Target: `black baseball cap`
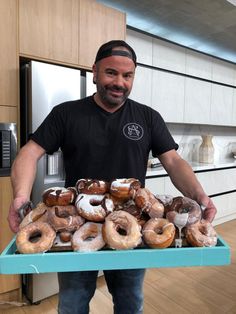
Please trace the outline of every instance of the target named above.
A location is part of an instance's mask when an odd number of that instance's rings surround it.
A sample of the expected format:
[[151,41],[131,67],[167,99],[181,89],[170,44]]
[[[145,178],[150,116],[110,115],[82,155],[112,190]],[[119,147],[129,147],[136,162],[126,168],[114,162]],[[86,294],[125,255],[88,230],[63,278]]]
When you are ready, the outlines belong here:
[[[122,40],[112,40],[108,42],[103,44],[99,49],[96,56],[95,61],[95,63],[104,58],[106,58],[113,55],[124,56],[129,58],[132,59],[136,67],[137,58],[135,52],[131,46],[124,41]],[[129,51],[121,50],[112,50],[117,47],[124,47]]]

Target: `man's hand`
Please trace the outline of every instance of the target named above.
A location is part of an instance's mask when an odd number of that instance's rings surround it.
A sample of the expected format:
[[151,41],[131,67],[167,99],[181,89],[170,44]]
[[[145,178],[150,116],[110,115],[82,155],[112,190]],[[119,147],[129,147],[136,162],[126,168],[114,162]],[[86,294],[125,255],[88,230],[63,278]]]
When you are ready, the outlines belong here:
[[208,198],[208,201],[203,203],[203,206],[205,206],[205,209],[203,211],[203,219],[207,220],[207,221],[211,222],[213,221],[217,211],[215,206],[210,198]]
[[26,201],[29,201],[24,197],[16,197],[12,202],[9,209],[8,218],[8,222],[11,230],[15,233],[17,233],[19,229],[19,225],[21,221],[18,210]]

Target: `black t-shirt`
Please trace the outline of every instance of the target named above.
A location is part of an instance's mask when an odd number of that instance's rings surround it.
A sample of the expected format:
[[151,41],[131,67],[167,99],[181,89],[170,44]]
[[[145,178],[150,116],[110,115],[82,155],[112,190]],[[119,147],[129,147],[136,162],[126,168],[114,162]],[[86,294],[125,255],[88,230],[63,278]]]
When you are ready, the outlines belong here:
[[34,141],[44,148],[48,154],[56,152],[60,147],[63,153],[66,176],[65,186],[74,186],[76,182],[79,178],[90,178],[104,180],[108,181],[115,178],[126,178],[133,177],[139,179],[144,187],[148,157],[151,150],[154,157],[172,149],[177,149],[178,145],[174,141],[167,128],[165,123],[159,113],[147,106],[128,99],[120,109],[113,113],[107,112],[97,105],[94,101],[92,96],[79,100],[66,102],[54,107],[50,113],[31,137]]

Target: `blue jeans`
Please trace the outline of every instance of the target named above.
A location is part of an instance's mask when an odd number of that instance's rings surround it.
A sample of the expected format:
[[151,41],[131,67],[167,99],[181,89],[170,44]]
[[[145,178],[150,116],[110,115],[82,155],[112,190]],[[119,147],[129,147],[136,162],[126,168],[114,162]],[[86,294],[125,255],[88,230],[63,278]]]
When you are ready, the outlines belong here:
[[[112,296],[114,307],[114,314],[139,314],[143,313],[143,293],[142,289],[145,272],[145,269],[134,269],[132,270],[118,270],[104,271],[104,274],[108,289]],[[95,292],[98,271],[83,271],[81,272],[70,272],[58,273],[59,289],[59,299],[58,314],[89,314],[89,303]]]

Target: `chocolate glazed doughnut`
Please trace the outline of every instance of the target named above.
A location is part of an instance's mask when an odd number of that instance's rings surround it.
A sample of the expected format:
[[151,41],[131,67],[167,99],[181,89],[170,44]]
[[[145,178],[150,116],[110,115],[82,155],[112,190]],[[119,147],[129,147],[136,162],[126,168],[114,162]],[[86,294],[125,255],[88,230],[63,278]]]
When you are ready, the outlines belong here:
[[92,179],[79,179],[76,184],[76,189],[78,193],[87,194],[104,194],[109,191],[109,186],[108,182],[100,180]]
[[47,189],[43,192],[42,197],[44,203],[48,206],[56,206],[54,205],[65,206],[71,204],[74,202],[76,196],[76,192],[75,188],[70,187],[66,188],[60,187],[53,187],[48,189]]
[[110,190],[111,195],[118,199],[126,200],[134,198],[137,190],[141,187],[141,184],[139,180],[137,179],[131,178],[127,178],[129,179],[118,179],[111,181]]

